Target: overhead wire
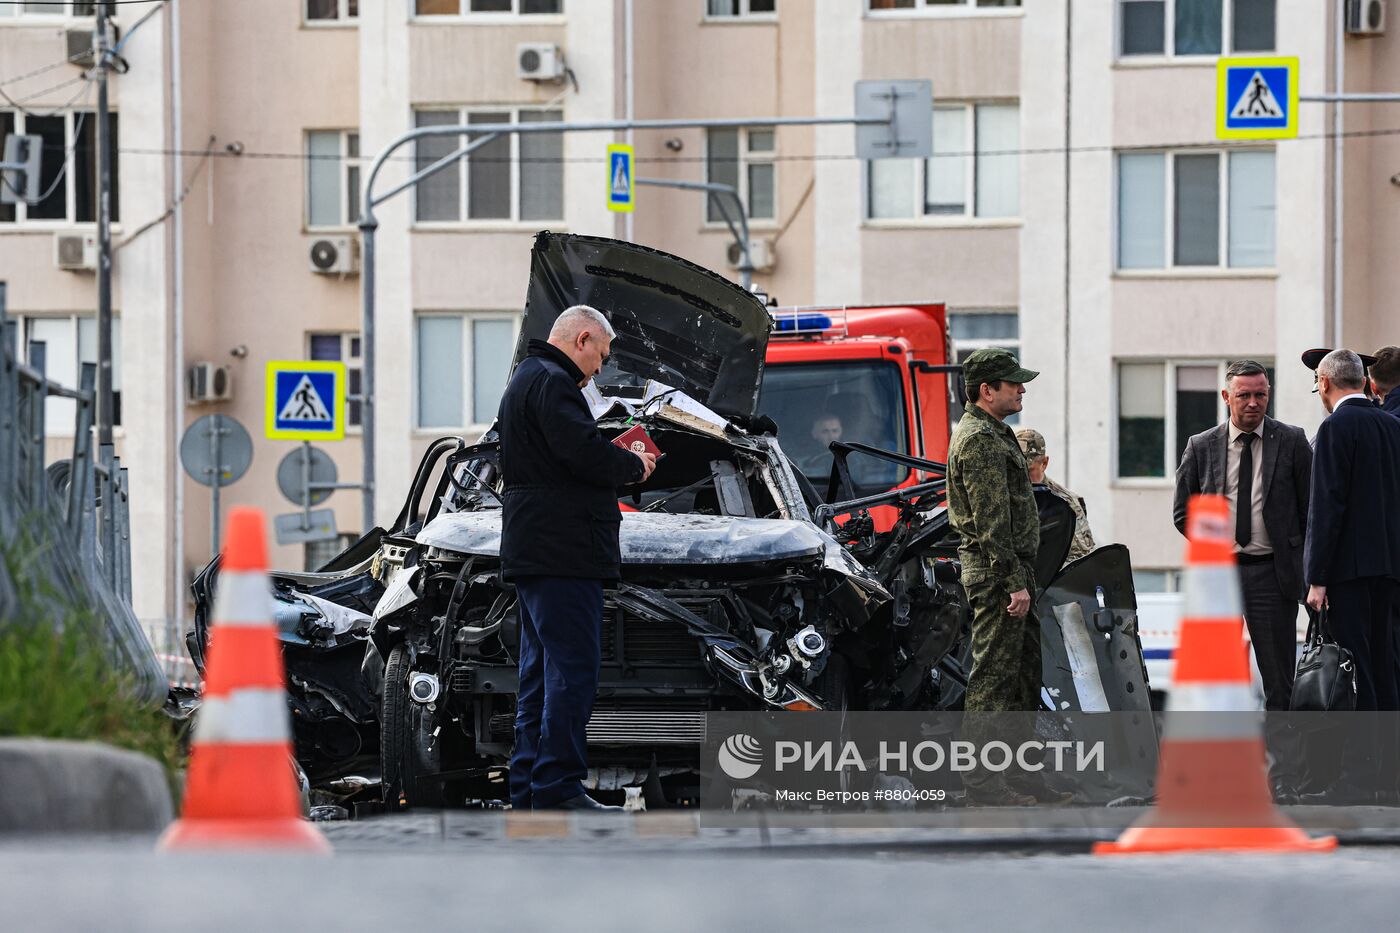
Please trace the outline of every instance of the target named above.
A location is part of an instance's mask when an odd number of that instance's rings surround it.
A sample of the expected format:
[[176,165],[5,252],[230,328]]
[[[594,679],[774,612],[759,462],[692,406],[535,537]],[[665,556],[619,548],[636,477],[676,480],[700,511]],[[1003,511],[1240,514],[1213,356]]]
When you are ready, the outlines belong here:
[[212,155],[216,142],[216,137],[211,135],[202,155],[176,199],[168,206],[164,212],[123,238],[121,242],[114,245],[114,251],[124,248],[145,233],[170,217],[190,193],[203,169]]
[[16,83],[76,62],[92,54],[90,50],[83,50],[72,55],[67,58],[17,76],[0,80],[0,86]]
[[[1211,140],[1163,142],[1121,145],[1104,144],[1066,147],[1047,147],[935,152],[932,158],[956,158],[1000,156],[1170,151],[1188,149],[1260,149],[1261,141],[1227,141]],[[213,153],[214,158],[296,161],[352,161],[363,165],[371,157],[363,156],[348,160],[342,155],[277,152],[261,152],[240,149]],[[1341,134],[1325,133],[1299,134],[1296,138],[1267,141],[1273,144],[1340,138],[1350,139],[1400,136],[1400,127],[1378,129],[1345,131]],[[490,162],[607,164],[606,156],[576,157],[474,158],[477,163]],[[781,154],[763,158],[765,162],[866,161],[856,154]],[[719,158],[705,156],[637,157],[638,164],[676,164],[743,161],[741,157]],[[117,151],[125,155],[173,155],[202,156],[203,150],[155,148],[124,148]],[[412,163],[419,159],[410,153],[391,157],[386,161]]]

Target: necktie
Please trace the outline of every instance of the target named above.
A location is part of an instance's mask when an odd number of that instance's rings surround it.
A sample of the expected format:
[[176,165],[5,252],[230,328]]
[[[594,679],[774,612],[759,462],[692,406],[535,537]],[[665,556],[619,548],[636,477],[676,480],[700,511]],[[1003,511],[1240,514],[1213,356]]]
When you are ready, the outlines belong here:
[[1241,434],[1238,440],[1241,446],[1236,501],[1236,520],[1235,539],[1240,548],[1246,548],[1251,541],[1252,529],[1253,444],[1256,434]]

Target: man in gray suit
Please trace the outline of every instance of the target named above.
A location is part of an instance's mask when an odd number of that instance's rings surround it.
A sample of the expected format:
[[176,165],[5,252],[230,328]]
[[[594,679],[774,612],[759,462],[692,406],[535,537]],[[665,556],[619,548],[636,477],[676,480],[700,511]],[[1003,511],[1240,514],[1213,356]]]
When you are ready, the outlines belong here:
[[[1266,417],[1271,389],[1265,368],[1253,360],[1240,360],[1228,367],[1223,395],[1231,416],[1226,423],[1190,437],[1177,470],[1174,509],[1175,527],[1185,535],[1187,501],[1197,492],[1227,495],[1235,515],[1235,547],[1247,626],[1265,691],[1266,711],[1288,711],[1296,658],[1296,618],[1304,594],[1303,549],[1308,510],[1312,452],[1304,430]],[[1296,793],[1280,759],[1292,757],[1292,743],[1280,724],[1268,730],[1275,796],[1285,801]]]

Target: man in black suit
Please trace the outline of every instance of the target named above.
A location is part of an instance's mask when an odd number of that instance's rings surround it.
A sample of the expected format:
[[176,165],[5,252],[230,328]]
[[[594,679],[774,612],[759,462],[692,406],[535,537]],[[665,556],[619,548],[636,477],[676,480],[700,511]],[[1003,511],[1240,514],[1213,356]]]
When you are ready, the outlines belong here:
[[[1366,377],[1362,359],[1350,350],[1338,349],[1327,354],[1317,366],[1318,392],[1330,416],[1321,424],[1314,443],[1314,460],[1304,562],[1309,604],[1316,612],[1327,606],[1331,632],[1340,644],[1352,652],[1356,665],[1357,710],[1400,710],[1400,694],[1394,666],[1394,643],[1391,631],[1392,607],[1400,597],[1400,488],[1400,421],[1377,408],[1363,393]],[[1390,729],[1365,748],[1351,741],[1332,797],[1365,801],[1379,775],[1393,782],[1397,747]]]
[[[1187,501],[1196,493],[1225,494],[1235,514],[1235,549],[1247,625],[1264,688],[1266,711],[1285,712],[1289,709],[1296,655],[1296,622],[1303,591],[1303,536],[1307,518],[1312,453],[1303,430],[1266,416],[1271,389],[1265,367],[1252,360],[1241,360],[1228,367],[1223,397],[1230,411],[1228,422],[1189,438],[1177,471],[1173,516],[1177,529],[1185,535]],[[1271,769],[1275,796],[1284,801],[1295,795],[1290,763],[1295,745],[1280,716],[1269,720],[1269,748],[1273,758]]]

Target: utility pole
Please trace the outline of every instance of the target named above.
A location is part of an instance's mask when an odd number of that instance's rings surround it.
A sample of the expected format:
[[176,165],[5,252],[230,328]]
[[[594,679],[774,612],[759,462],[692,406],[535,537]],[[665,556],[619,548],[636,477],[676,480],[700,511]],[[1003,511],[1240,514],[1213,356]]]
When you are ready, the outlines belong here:
[[97,424],[99,445],[111,445],[114,418],[112,379],[112,318],[111,295],[112,258],[111,239],[111,149],[108,90],[108,9],[105,1],[96,2],[93,48],[98,87],[96,143],[97,149],[97,224],[99,259],[97,274],[98,296],[97,320],[98,354],[97,387]]

